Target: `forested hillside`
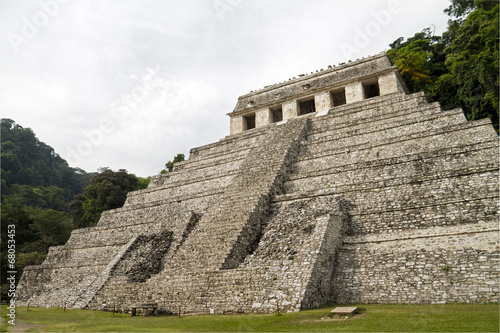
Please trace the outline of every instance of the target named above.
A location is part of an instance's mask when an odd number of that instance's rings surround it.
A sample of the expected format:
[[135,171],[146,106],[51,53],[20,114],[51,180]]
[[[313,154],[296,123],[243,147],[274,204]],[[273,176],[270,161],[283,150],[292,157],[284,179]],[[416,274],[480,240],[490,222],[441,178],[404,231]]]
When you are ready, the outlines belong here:
[[51,147],[38,140],[30,128],[24,128],[10,119],[1,119],[1,179],[2,191],[1,195],[2,201],[7,197],[14,197],[22,203],[29,203],[33,206],[63,210],[65,203],[70,202],[77,193],[81,193],[88,184],[93,175],[87,173],[83,170],[69,167],[66,161],[59,156]]
[[[81,169],[70,167],[67,162],[56,153],[53,148],[38,140],[34,132],[29,128],[24,128],[10,119],[1,119],[1,268],[3,277],[7,271],[8,257],[7,247],[9,236],[7,229],[12,225],[15,230],[15,264],[18,280],[25,266],[39,264],[44,260],[50,246],[61,245],[67,241],[72,230],[78,227],[86,227],[96,224],[103,210],[122,206],[129,191],[147,187],[149,179],[139,178],[125,170],[113,171],[103,167],[100,173],[88,173]],[[7,281],[3,278],[1,289],[3,297],[8,289]]]
[[450,17],[448,29],[442,36],[434,36],[430,28],[425,29],[406,40],[402,37],[393,42],[387,52],[393,64],[398,67],[408,87],[411,92],[424,91],[429,101],[439,101],[444,110],[461,107],[468,120],[475,120],[489,117],[498,133],[499,113],[499,10],[498,1],[483,0],[452,0],[450,7],[444,10]]

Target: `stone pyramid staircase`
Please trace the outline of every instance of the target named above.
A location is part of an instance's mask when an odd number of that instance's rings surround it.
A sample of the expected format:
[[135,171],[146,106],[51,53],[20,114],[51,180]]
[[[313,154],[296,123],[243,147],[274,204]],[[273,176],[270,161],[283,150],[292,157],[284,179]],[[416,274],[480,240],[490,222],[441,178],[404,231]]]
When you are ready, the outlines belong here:
[[[353,230],[359,233],[382,232],[432,226],[489,221],[497,218],[497,209],[495,201],[498,196],[498,188],[493,180],[498,171],[498,160],[492,157],[498,149],[498,138],[489,120],[467,122],[460,110],[442,111],[438,104],[428,104],[421,93],[396,98],[389,96],[377,98],[365,103],[335,108],[327,116],[313,119],[307,141],[302,142],[299,156],[293,167],[294,172],[284,186],[286,194],[278,197],[277,201],[320,195],[340,195],[352,203]],[[474,192],[468,191],[471,186],[477,188]],[[471,207],[458,211],[456,207]]]
[[[499,265],[498,230],[498,198],[499,143],[497,134],[488,119],[467,122],[461,110],[442,111],[437,103],[428,104],[422,93],[410,95],[389,95],[332,109],[326,116],[312,119],[307,138],[301,142],[299,155],[292,167],[292,173],[284,185],[284,193],[275,197],[272,206],[274,210],[293,202],[299,202],[317,197],[343,198],[350,206],[349,237],[345,238],[335,270],[330,302],[351,303],[359,302],[406,303],[464,301],[472,297],[485,301],[498,297],[498,289],[475,285],[471,291],[470,274],[492,283],[499,277],[487,269]],[[489,263],[462,264],[471,256],[481,257]],[[432,252],[433,260],[416,249],[427,249]],[[451,280],[445,273],[454,266],[455,274]],[[424,276],[433,276],[429,280],[414,282]],[[392,265],[401,269],[397,274],[393,272]],[[415,274],[422,267],[426,270]],[[342,270],[337,267],[351,267]]]
[[284,177],[287,173],[287,166],[293,158],[299,141],[305,133],[307,118],[293,121],[270,130],[261,140],[261,144],[253,148],[241,165],[238,171],[216,205],[212,205],[203,216],[187,240],[173,257],[166,261],[165,265],[167,269],[175,271],[184,270],[190,271],[228,269],[237,267],[239,263],[243,261],[252,245],[258,238],[261,232],[261,222],[268,212],[270,198],[280,187]]
[[[498,290],[494,285],[498,264],[498,137],[489,120],[467,122],[461,110],[442,111],[438,103],[428,103],[423,94],[392,93],[332,108],[327,112],[310,114],[227,137],[215,143],[192,149],[188,160],[177,164],[173,172],[153,177],[148,189],[130,193],[122,208],[103,213],[97,226],[73,231],[67,245],[52,248],[43,265],[26,267],[18,292],[18,303],[36,306],[61,306],[64,301],[69,307],[103,309],[114,306],[126,312],[134,302],[157,302],[162,310],[175,312],[180,305],[188,313],[273,312],[278,304],[284,311],[296,311],[332,302],[353,303],[357,302],[408,303],[481,300],[498,301]],[[152,239],[160,240],[165,240],[159,252]],[[141,279],[131,278],[130,272],[140,271]],[[161,266],[148,267],[148,261],[161,262]],[[470,276],[485,284],[470,284]]]

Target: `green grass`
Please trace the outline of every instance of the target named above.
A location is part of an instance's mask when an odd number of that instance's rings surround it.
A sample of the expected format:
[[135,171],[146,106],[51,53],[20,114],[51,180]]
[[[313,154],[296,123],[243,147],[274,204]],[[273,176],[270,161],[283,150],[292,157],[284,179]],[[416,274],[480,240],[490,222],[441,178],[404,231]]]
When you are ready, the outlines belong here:
[[[499,332],[499,304],[478,305],[462,304],[430,305],[369,305],[356,305],[363,309],[362,313],[347,319],[330,319],[327,314],[334,306],[282,315],[216,315],[186,316],[179,318],[172,316],[144,317],[131,317],[125,314],[117,314],[113,317],[112,313],[106,312],[78,310],[65,310],[54,308],[48,309],[32,308],[28,311],[24,307],[16,309],[16,328],[29,332],[41,331],[46,332],[293,332],[354,332]],[[5,320],[6,306],[0,307],[3,329],[12,330]]]

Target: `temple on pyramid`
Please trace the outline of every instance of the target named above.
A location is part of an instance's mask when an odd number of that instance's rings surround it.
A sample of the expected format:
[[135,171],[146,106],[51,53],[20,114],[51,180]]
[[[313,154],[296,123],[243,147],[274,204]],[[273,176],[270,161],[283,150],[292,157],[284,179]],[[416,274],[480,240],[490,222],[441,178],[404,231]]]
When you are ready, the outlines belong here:
[[26,267],[17,289],[17,305],[87,309],[130,311],[138,303],[157,304],[159,313],[177,313],[178,308],[189,314],[256,313],[292,312],[333,303],[475,303],[499,301],[499,138],[489,119],[467,121],[461,109],[442,110],[439,103],[429,103],[422,92],[410,95],[397,69],[383,53],[311,73],[240,96],[230,116],[230,134],[217,142],[191,149],[188,160],[176,163],[173,172],[153,176],[149,188],[129,193],[124,207],[104,212],[96,226],[73,231],[66,245],[52,247],[42,265]]

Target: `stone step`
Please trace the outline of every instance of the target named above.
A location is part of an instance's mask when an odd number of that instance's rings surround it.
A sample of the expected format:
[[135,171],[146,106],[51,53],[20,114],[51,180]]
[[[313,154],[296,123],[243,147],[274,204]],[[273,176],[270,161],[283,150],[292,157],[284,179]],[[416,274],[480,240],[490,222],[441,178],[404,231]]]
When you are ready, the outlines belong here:
[[472,168],[482,165],[496,163],[489,158],[498,150],[498,140],[469,146],[460,146],[453,149],[444,149],[416,154],[360,163],[346,164],[333,167],[329,165],[318,165],[315,169],[302,173],[299,167],[294,166],[294,172],[284,184],[284,192],[289,193],[327,187],[340,186],[348,184],[354,185],[366,182],[392,180],[396,178],[403,178],[414,179],[422,176],[435,175],[465,167]]
[[473,224],[491,221],[498,221],[498,195],[496,196],[490,196],[472,200],[468,199],[445,202],[441,201],[437,203],[425,205],[419,205],[408,208],[396,209],[388,209],[375,211],[359,212],[353,213],[351,223],[352,230],[356,230],[354,234],[392,233],[399,230],[420,229],[424,229],[439,226],[449,226],[456,225]]
[[93,266],[106,265],[116,254],[123,242],[115,242],[114,244],[96,247],[88,246],[90,247],[75,247],[67,246],[51,247],[44,263],[47,265],[60,265],[57,267],[68,267]]
[[[460,124],[466,122],[465,118],[461,109],[456,109],[444,112],[436,110],[435,106],[429,106],[427,107],[422,107],[415,112],[403,114],[401,113],[396,113],[379,117],[375,120],[354,124],[350,123],[344,126],[331,126],[327,129],[320,132],[313,133],[308,136],[309,142],[320,142],[330,140],[334,140],[372,133],[391,130],[393,131],[399,127],[400,131],[403,129],[406,130],[409,125],[417,128],[420,123],[422,125],[421,130],[423,131],[428,130],[429,123],[432,124],[432,128],[436,128],[448,126],[454,124]],[[430,111],[430,114],[424,114],[423,110]],[[391,133],[383,133],[386,135],[395,135]]]
[[[499,225],[494,221],[478,222],[473,224],[455,225],[425,228],[417,230],[395,230],[389,233],[381,233],[366,235],[354,235],[344,237],[343,248],[362,247],[370,244],[378,244],[382,247],[392,246],[389,243],[396,241],[408,241],[408,246],[418,246],[417,242],[426,239],[447,237],[446,244],[452,248],[456,241],[453,236],[459,235],[463,235],[470,238],[470,242],[474,242],[474,236],[478,234],[499,231]],[[493,252],[497,251],[496,244],[491,242],[484,249]]]
[[315,117],[311,123],[311,130],[313,133],[326,124],[339,124],[372,119],[378,116],[384,116],[385,114],[394,112],[400,110],[407,110],[413,108],[425,107],[429,105],[423,95],[424,94],[419,94],[405,95],[397,94],[395,98],[387,98],[387,96],[380,97],[366,101],[349,104],[330,109],[326,115]]
[[189,160],[183,161],[181,165],[177,167],[177,162],[174,167],[174,171],[179,173],[182,172],[197,170],[201,170],[209,168],[219,167],[226,167],[231,164],[236,163],[240,163],[249,154],[250,148],[246,147],[248,148],[236,149],[230,152],[215,155],[205,158],[201,158],[194,160]]
[[230,177],[235,175],[239,167],[240,161],[236,164],[232,164],[226,169],[211,168],[207,170],[196,172],[184,171],[180,173],[173,173],[171,177],[164,184],[138,191],[129,192],[128,198],[132,198],[127,203],[127,205],[137,201],[137,198],[145,195],[152,197],[157,191],[163,191],[168,189],[172,190],[176,189],[177,190],[184,191],[178,188],[189,186],[195,188],[200,187],[196,190],[203,187],[202,182],[208,182],[226,177]]
[[[366,187],[358,186],[354,186],[342,188],[339,192],[351,197],[356,198],[355,203],[357,212],[368,212],[373,210],[388,209],[398,209],[409,208],[420,205],[428,205],[457,200],[475,200],[492,196],[498,196],[499,191],[496,185],[493,181],[498,176],[498,165],[484,170],[472,170],[468,173],[462,171],[451,174],[446,177],[440,178],[423,177],[419,181],[404,179],[396,179],[392,182],[385,181],[383,186],[378,186],[375,184],[367,184]],[[471,188],[477,189],[473,193],[469,193]],[[363,198],[358,197],[362,194]]]
[[420,119],[404,124],[404,130],[396,124],[386,124],[380,127],[375,127],[368,130],[359,131],[357,130],[346,132],[331,132],[330,135],[305,141],[301,148],[301,154],[303,155],[313,151],[323,150],[327,150],[331,147],[347,147],[367,145],[371,145],[376,142],[392,140],[406,136],[423,135],[431,131],[438,131],[442,128],[446,130],[448,127],[462,124],[466,124],[461,121],[462,114],[455,113],[451,113],[444,117],[436,117]]
[[432,115],[443,113],[438,103],[431,103],[422,105],[405,107],[400,105],[394,105],[393,107],[384,109],[370,109],[365,111],[347,115],[340,117],[330,117],[320,122],[316,117],[316,121],[311,124],[311,135],[319,135],[323,132],[328,131],[345,131],[355,127],[361,128],[370,127],[373,122],[391,122],[394,118],[407,119],[419,116],[434,116]]
[[138,239],[137,234],[127,242],[127,243],[120,247],[119,251],[115,255],[112,260],[108,261],[106,267],[101,270],[98,275],[91,276],[87,276],[86,279],[79,281],[75,287],[73,292],[68,295],[66,302],[68,308],[81,309],[85,308],[94,296],[110,277],[112,271],[124,255],[133,245]]
[[[359,197],[356,201],[357,209],[373,209],[373,202],[387,202],[383,208],[398,207],[402,205],[414,205],[418,202],[427,203],[436,203],[439,199],[435,196],[440,196],[445,199],[452,197],[476,199],[498,193],[498,189],[495,184],[495,176],[498,172],[498,162],[493,161],[481,165],[462,169],[441,171],[438,175],[430,173],[416,177],[395,177],[390,179],[360,182],[356,183],[346,183],[329,187],[315,188],[311,190],[298,191],[286,194],[278,195],[274,198],[275,202],[295,200],[323,195],[343,195],[353,197]],[[478,190],[471,194],[467,194],[468,189],[477,186]],[[369,200],[373,200],[372,205]]]
[[212,155],[218,155],[240,149],[249,148],[257,146],[262,137],[267,133],[268,128],[260,128],[229,136],[214,143],[190,149],[190,160],[205,159]]
[[164,198],[175,197],[182,197],[180,196],[188,197],[197,196],[204,192],[216,191],[218,189],[224,189],[230,184],[235,175],[235,173],[210,179],[199,180],[192,183],[182,184],[178,184],[175,186],[167,187],[169,186],[154,188],[150,190],[143,190],[140,192],[135,192],[129,195],[128,196],[124,206],[135,205],[160,200]]
[[346,141],[344,145],[335,145],[325,146],[321,144],[302,147],[294,166],[304,170],[315,170],[317,164],[328,165],[332,167],[341,165],[373,161],[407,155],[412,155],[438,149],[442,147],[445,141],[447,146],[470,145],[479,142],[491,141],[497,137],[496,133],[492,127],[490,119],[486,119],[462,124],[452,125],[445,128],[435,129],[424,132],[413,133],[371,142],[364,142],[360,144],[352,144]]
[[[233,267],[243,260],[249,247],[247,243],[257,236],[258,230],[253,230],[260,221],[261,216],[266,213],[269,193],[284,170],[284,165],[289,164],[287,156],[293,156],[299,140],[305,132],[307,119],[301,119],[285,123],[286,130],[269,131],[265,138],[270,146],[255,147],[247,159],[243,162],[238,175],[236,175],[221,199],[221,205],[211,207],[201,219],[196,227],[174,257],[164,264],[169,267],[174,267],[193,270],[197,268],[218,269],[225,265]],[[270,150],[274,152],[273,157],[267,158]],[[212,237],[212,233],[218,233],[218,237]],[[233,252],[237,249],[244,252]],[[261,162],[266,157],[266,163]],[[208,248],[207,244],[212,244]]]
[[205,211],[207,206],[214,202],[218,201],[218,198],[224,193],[224,189],[218,188],[217,189],[208,191],[201,191],[194,195],[190,196],[183,195],[170,197],[165,199],[156,200],[142,203],[132,204],[119,208],[106,211],[103,212],[99,221],[99,226],[103,226],[108,225],[110,221],[113,226],[117,219],[118,220],[127,221],[131,215],[135,214],[137,210],[146,209],[164,209],[167,207],[178,204],[182,205],[186,209],[198,212]]
[[319,196],[329,196],[343,199],[351,208],[350,212],[352,219],[351,227],[358,233],[387,232],[401,228],[421,228],[429,226],[468,223],[476,223],[476,220],[486,220],[498,217],[497,204],[499,193],[497,181],[498,177],[498,161],[491,161],[489,165],[472,167],[468,170],[441,172],[435,175],[430,174],[426,177],[422,176],[415,178],[395,178],[391,180],[376,181],[354,184],[348,184],[277,196],[274,202],[298,201]]
[[156,175],[152,177],[150,184],[147,189],[131,192],[133,195],[150,191],[155,191],[157,187],[162,187],[169,186],[170,182],[175,183],[182,181],[190,181],[191,176],[194,172],[195,175],[205,175],[209,178],[211,174],[215,174],[222,170],[226,170],[230,171],[236,168],[239,163],[245,158],[248,153],[248,149],[242,149],[231,154],[222,154],[207,158],[193,161],[183,161],[181,166],[176,165],[182,162],[177,162],[172,172]]
[[[76,287],[82,282],[84,283],[99,274],[106,265],[82,265],[61,267],[50,265],[40,265],[36,266],[28,266],[24,268],[23,275],[20,282],[21,286],[16,291],[17,304],[24,304],[25,307],[28,303],[34,307],[57,307],[62,308],[68,296],[74,293]],[[36,281],[36,284],[32,283],[25,283],[25,281]]]
[[167,209],[163,216],[148,217],[148,221],[139,221],[134,217],[126,222],[126,224],[119,225],[100,225],[93,227],[73,230],[70,238],[65,246],[76,248],[96,248],[110,246],[120,246],[126,243],[137,234],[145,234],[158,233],[165,229],[174,227],[176,222],[175,218],[181,215],[175,214],[170,215]]
[[[188,160],[176,163],[173,172],[159,175],[152,177],[149,188],[141,191],[153,190],[157,187],[168,185],[171,182],[178,183],[176,182],[189,181],[192,177],[194,173],[202,176],[208,172],[206,177],[210,177],[211,174],[217,173],[217,170],[232,170],[237,169],[237,164],[241,162],[246,156],[251,148],[257,144],[261,135],[254,134],[248,138],[253,141],[243,141],[227,140],[220,146],[214,143],[213,148],[201,149],[201,153],[190,156]],[[207,145],[211,147],[213,145]],[[214,168],[214,166],[219,168]]]
[[238,157],[236,158],[228,158],[224,160],[216,160],[216,162],[196,166],[197,162],[193,167],[191,164],[186,164],[182,169],[176,169],[172,172],[168,173],[168,177],[165,177],[163,184],[157,183],[157,186],[170,186],[182,182],[194,182],[195,179],[212,178],[219,177],[225,173],[237,170],[244,159],[243,157]]
[[[356,192],[341,193],[323,191],[322,196],[337,198],[343,201],[345,205],[350,207],[350,234],[357,235],[390,233],[402,230],[409,230],[424,229],[439,226],[447,226],[498,221],[498,214],[497,205],[499,197],[495,194],[476,199],[457,199],[452,198],[447,201],[433,202],[425,205],[421,204],[396,208],[391,207],[374,209],[368,207],[361,211],[356,206]],[[308,201],[315,197],[313,193],[307,195],[303,193],[299,196],[278,197],[273,204],[273,210],[277,210],[285,202]]]
[[335,107],[329,110],[328,117],[342,116],[346,114],[356,113],[357,112],[374,108],[382,108],[393,105],[398,104],[403,104],[412,103],[412,105],[416,106],[424,104],[428,104],[424,93],[422,92],[416,92],[418,93],[408,94],[394,93],[386,95],[359,101]]
[[355,133],[360,131],[365,132],[373,131],[377,128],[383,128],[392,127],[394,123],[400,122],[409,123],[413,123],[412,119],[418,118],[423,119],[430,117],[434,117],[442,112],[435,108],[432,104],[431,106],[421,106],[417,108],[404,110],[405,112],[398,111],[396,112],[388,112],[377,116],[373,118],[365,118],[357,120],[340,123],[331,121],[331,123],[322,122],[320,126],[316,126],[315,129],[310,131],[309,136],[312,139],[318,139],[336,134],[341,136],[351,132]]

